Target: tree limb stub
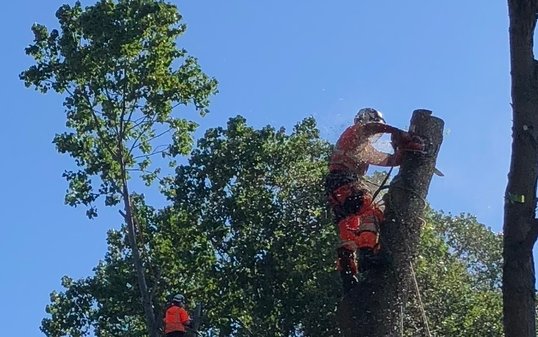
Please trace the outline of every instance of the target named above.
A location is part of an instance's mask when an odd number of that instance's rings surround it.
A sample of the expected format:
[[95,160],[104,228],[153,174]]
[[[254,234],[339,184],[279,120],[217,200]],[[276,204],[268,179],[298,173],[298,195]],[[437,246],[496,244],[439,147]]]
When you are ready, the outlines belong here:
[[410,130],[427,141],[427,154],[407,153],[401,165],[399,173],[393,180],[385,197],[385,222],[381,228],[381,241],[382,249],[380,253],[386,255],[391,263],[363,274],[359,285],[344,297],[338,309],[338,322],[344,337],[372,337],[401,336],[401,323],[408,295],[413,292],[411,280],[411,264],[415,260],[426,203],[425,199],[435,170],[435,163],[441,145],[444,124],[443,120],[433,116],[430,110],[414,110]]

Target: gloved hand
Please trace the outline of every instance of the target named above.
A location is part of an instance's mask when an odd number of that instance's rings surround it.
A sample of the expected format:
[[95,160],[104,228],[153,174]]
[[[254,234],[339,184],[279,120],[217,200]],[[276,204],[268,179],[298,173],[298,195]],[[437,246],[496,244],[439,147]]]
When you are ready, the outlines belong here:
[[393,134],[392,141],[394,147],[404,151],[411,151],[424,152],[425,148],[425,142],[422,138],[417,135],[407,132],[403,131],[397,134]]

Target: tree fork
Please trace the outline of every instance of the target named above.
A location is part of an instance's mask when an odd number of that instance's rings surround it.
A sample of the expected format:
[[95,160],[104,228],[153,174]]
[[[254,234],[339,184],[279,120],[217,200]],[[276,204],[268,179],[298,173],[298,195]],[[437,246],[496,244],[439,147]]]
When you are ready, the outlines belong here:
[[411,119],[410,131],[426,140],[427,154],[407,153],[401,165],[399,173],[393,180],[385,197],[385,221],[382,225],[380,233],[382,247],[380,254],[385,254],[392,262],[381,268],[371,270],[362,275],[359,285],[344,297],[338,308],[338,322],[344,337],[372,337],[401,336],[403,314],[409,293],[413,291],[411,276],[411,263],[415,260],[426,203],[425,199],[435,168],[435,164],[441,143],[444,124],[443,120],[433,116],[430,110],[415,110]]

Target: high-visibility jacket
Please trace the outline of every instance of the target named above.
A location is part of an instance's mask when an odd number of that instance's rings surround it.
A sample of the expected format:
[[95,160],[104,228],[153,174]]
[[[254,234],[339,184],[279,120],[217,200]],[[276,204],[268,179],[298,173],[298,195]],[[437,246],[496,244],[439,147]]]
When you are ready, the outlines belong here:
[[349,216],[340,221],[338,225],[340,239],[345,242],[347,241],[351,241],[355,243],[358,249],[367,248],[374,249],[374,250],[378,248],[379,230],[379,224],[384,220],[383,212],[374,204],[369,200],[358,213]]
[[370,123],[365,125],[355,124],[347,128],[341,135],[336,144],[330,159],[329,171],[333,171],[348,170],[357,173],[360,177],[365,174],[370,164],[381,166],[396,166],[400,164],[401,158],[400,153],[390,154],[381,152],[375,149],[372,145],[372,137],[386,133],[396,135],[401,132],[399,129],[382,123]]
[[185,325],[190,319],[190,318],[186,310],[180,306],[172,305],[166,311],[164,319],[163,318],[164,324],[164,330],[166,334],[172,332],[177,331],[186,332]]

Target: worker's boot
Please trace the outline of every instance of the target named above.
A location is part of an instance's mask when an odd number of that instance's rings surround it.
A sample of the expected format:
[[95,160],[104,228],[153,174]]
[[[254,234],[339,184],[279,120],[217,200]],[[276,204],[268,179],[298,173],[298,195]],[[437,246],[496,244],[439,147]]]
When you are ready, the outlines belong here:
[[354,252],[341,247],[342,248],[338,248],[338,259],[337,266],[341,276],[344,293],[348,292],[354,287],[358,284],[357,275],[357,266]]

